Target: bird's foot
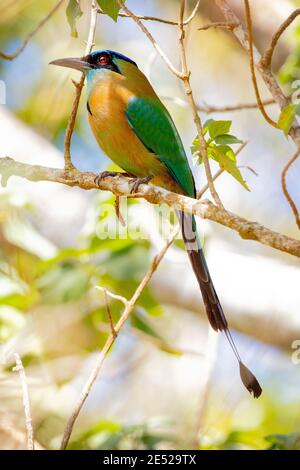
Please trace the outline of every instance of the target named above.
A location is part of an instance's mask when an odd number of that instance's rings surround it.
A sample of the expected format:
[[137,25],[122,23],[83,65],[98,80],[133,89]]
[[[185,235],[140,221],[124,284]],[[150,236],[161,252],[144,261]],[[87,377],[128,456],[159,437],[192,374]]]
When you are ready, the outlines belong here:
[[97,175],[94,180],[95,184],[98,186],[100,185],[101,181],[108,177],[114,177],[118,175],[119,175],[127,177],[132,177],[132,175],[128,173],[124,172],[123,172],[104,171],[103,172]]
[[133,182],[132,187],[130,193],[133,194],[137,193],[140,185],[143,184],[148,184],[151,180],[154,177],[152,176],[146,176],[148,177],[140,178],[133,178],[132,180]]

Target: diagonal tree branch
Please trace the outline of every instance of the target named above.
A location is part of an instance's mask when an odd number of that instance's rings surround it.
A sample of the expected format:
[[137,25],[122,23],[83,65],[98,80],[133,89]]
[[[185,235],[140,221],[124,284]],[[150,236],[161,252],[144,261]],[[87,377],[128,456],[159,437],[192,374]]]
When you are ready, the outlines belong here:
[[[67,446],[77,418],[101,370],[108,353],[115,341],[120,331],[132,312],[138,299],[149,282],[171,244],[173,243],[175,237],[173,233],[160,252],[156,255],[151,264],[143,279],[137,288],[130,300],[126,301],[122,315],[107,339],[105,344],[100,353],[93,369],[84,387],[66,426],[63,437],[60,449],[65,450]],[[175,236],[177,233],[177,227],[175,231]]]
[[[261,60],[261,55],[253,43],[253,51],[254,65],[259,72],[268,89],[272,96],[279,106],[282,109],[289,104],[289,99],[285,95],[279,85],[275,76],[267,66],[266,68]],[[235,23],[238,25],[232,29],[233,33],[244,49],[249,53],[249,38],[240,20],[230,7],[226,0],[215,0],[216,5],[220,8],[226,20],[231,23]],[[297,125],[291,127],[290,135],[298,146],[300,142],[300,131]]]
[[[202,104],[196,104],[197,111],[202,112],[207,114],[214,113],[222,113],[236,111],[241,111],[247,109],[257,109],[258,106],[257,102],[249,103],[239,103],[237,104],[220,106],[210,105],[202,101]],[[176,96],[160,95],[160,98],[163,100],[170,101],[178,105],[186,108],[188,105],[187,101],[183,99]],[[276,103],[274,99],[262,100],[263,105],[266,106],[272,105]]]
[[[70,149],[71,145],[71,140],[74,128],[80,100],[83,87],[85,80],[85,75],[83,72],[80,79],[79,82],[72,81],[75,87],[75,95],[70,116],[68,122],[65,135],[64,146],[64,154],[65,170],[70,171],[75,168],[72,163],[71,158],[71,153]],[[85,56],[91,52],[94,45],[94,40],[96,28],[97,16],[97,11],[96,0],[91,0],[90,24],[88,38],[86,45],[85,52]]]
[[25,419],[26,430],[27,440],[27,450],[34,450],[34,437],[32,421],[30,406],[30,402],[25,370],[23,366],[22,361],[18,353],[14,353],[15,357],[16,365],[13,369],[13,371],[18,372],[22,388],[22,395],[24,411]]
[[166,64],[169,69],[173,74],[179,78],[181,78],[182,74],[172,63],[156,41],[152,34],[146,26],[142,22],[140,18],[136,15],[120,0],[116,0],[117,4],[122,8],[128,17],[132,18],[132,19],[146,36],[152,44],[156,51]]
[[284,194],[293,212],[296,223],[299,229],[300,229],[300,218],[298,210],[288,190],[287,185],[286,179],[287,173],[292,164],[298,159],[300,152],[300,150],[297,150],[291,158],[286,164],[283,169],[281,176],[281,180],[282,188]]
[[224,22],[219,22],[209,23],[202,26],[197,29],[200,31],[205,31],[211,28],[217,28],[226,29],[232,31],[237,25],[237,23],[232,23],[225,21],[226,22],[222,21]]
[[[136,196],[141,197],[152,203],[162,203],[219,223],[239,233],[242,238],[254,240],[278,250],[300,257],[300,241],[270,230],[256,222],[251,222],[224,209],[217,193],[214,188],[213,181],[221,172],[212,177],[206,153],[206,145],[204,141],[201,151],[205,165],[208,183],[211,193],[218,205],[217,206],[208,201],[199,201],[167,191],[151,185],[141,185]],[[65,143],[65,169],[60,169],[31,165],[15,161],[8,157],[0,159],[0,174],[2,174],[1,184],[5,186],[10,176],[16,175],[32,181],[48,181],[57,182],[70,186],[77,186],[87,190],[92,188],[112,191],[118,197],[122,195],[130,198],[134,183],[121,175],[106,177],[98,184],[94,173],[81,173],[72,166],[70,151],[71,140],[84,81],[84,74],[78,83],[74,83],[76,88],[75,97],[66,132]],[[190,72],[188,68],[184,40],[185,31],[184,26],[190,23],[197,12],[201,0],[198,0],[190,16],[184,20],[185,0],[181,0],[180,18],[178,22],[152,17],[134,15],[120,0],[115,0],[126,11],[119,16],[131,17],[138,25],[167,64],[172,73],[184,82],[187,98],[192,110],[200,141],[202,141],[202,126],[190,84]],[[280,105],[281,109],[288,104],[289,100],[283,93],[270,69],[273,52],[281,35],[297,15],[291,15],[273,37],[270,47],[261,59],[253,44],[250,10],[248,0],[244,2],[248,8],[248,36],[239,20],[232,12],[224,0],[216,0],[226,17],[226,22],[207,26],[202,29],[215,26],[232,30],[250,54],[252,79],[254,83],[258,108],[266,114],[260,97],[255,75],[254,66],[259,70],[275,101]],[[111,324],[111,332],[98,358],[65,429],[61,449],[66,449],[76,420],[102,367],[104,361],[119,332],[129,317],[137,301],[177,234],[177,229],[154,259],[145,276],[130,300],[115,296],[124,303],[124,310],[116,326],[113,325],[107,300],[107,309]],[[150,20],[178,26],[180,34],[179,36],[182,70],[177,70],[166,56],[149,31],[140,20]],[[60,0],[43,21],[25,39],[15,53],[10,55],[0,52],[0,57],[11,61],[20,54],[30,39],[45,23],[64,0]],[[91,0],[91,16],[88,40],[85,53],[92,51],[98,11],[95,0]],[[28,448],[33,448],[33,436],[31,419],[27,412],[26,421],[28,436]],[[299,128],[294,122],[289,134],[300,149],[300,133]],[[287,170],[300,154],[298,150],[285,167],[282,176],[283,186],[288,194],[285,178]],[[22,368],[16,356],[17,368],[21,376]],[[273,126],[273,120],[267,119]],[[104,289],[105,297],[109,294]]]
[[253,30],[251,12],[249,0],[244,0],[245,12],[246,19],[249,44],[250,69],[252,81],[259,110],[265,119],[269,124],[275,128],[279,128],[278,127],[277,123],[270,118],[265,109],[261,98],[255,72],[254,54],[253,49]]
[[[264,82],[272,96],[282,110],[290,103],[289,98],[285,96],[277,81],[277,80],[271,69],[271,59],[278,40],[283,32],[298,14],[297,10],[281,25],[273,37],[270,46],[263,57],[262,57],[253,43],[252,35],[249,37],[242,24],[229,5],[226,0],[215,0],[216,5],[220,8],[227,22],[238,24],[232,31],[235,36],[246,51],[250,53],[251,63],[252,78],[254,85],[256,82],[254,65],[259,72]],[[289,195],[285,182],[286,177],[286,173],[290,166],[299,156],[300,142],[300,127],[295,119],[290,129],[289,134],[297,148],[297,157],[296,153],[284,168],[281,179],[284,194],[293,211],[297,225],[300,218],[296,205]],[[251,22],[249,4],[248,0],[244,0],[246,7],[246,15],[249,31],[251,31]],[[263,105],[260,99],[258,88],[255,88],[258,104],[261,111],[264,115],[268,117],[264,111]]]
[[221,200],[215,188],[212,175],[207,153],[207,145],[203,133],[202,124],[201,119],[197,111],[197,106],[194,97],[193,91],[191,87],[190,78],[191,73],[188,67],[185,45],[184,13],[185,13],[186,0],[181,0],[179,21],[178,25],[179,29],[179,45],[181,60],[182,72],[181,77],[190,107],[192,112],[193,118],[197,131],[200,147],[200,151],[204,166],[208,185],[212,196],[216,203],[221,207],[223,207]]
[[59,0],[58,2],[53,8],[42,20],[25,38],[22,43],[16,50],[14,53],[8,54],[0,51],[0,58],[7,60],[12,60],[18,57],[23,51],[27,45],[34,35],[38,33],[38,32],[48,21],[59,8],[65,0]]
[[[300,258],[300,241],[271,230],[256,222],[250,221],[230,212],[219,206],[217,206],[207,200],[200,201],[168,191],[162,188],[143,184],[139,186],[139,192],[136,196],[143,198],[149,202],[155,204],[166,204],[171,207],[214,221],[237,232],[243,239],[254,240],[278,250],[285,252]],[[18,162],[8,157],[0,158],[0,174],[3,176],[1,182],[4,187],[11,176],[19,176],[31,181],[50,181],[67,185],[72,187],[76,186],[86,190],[95,189],[110,191],[119,196],[124,196],[131,197],[134,181],[124,177],[121,173],[114,176],[108,176],[104,178],[97,184],[95,180],[100,181],[96,174],[91,172],[82,172],[75,170],[66,174],[64,169],[51,168]]]
[[[158,17],[153,16],[141,15],[135,15],[137,19],[145,21],[150,21],[157,22],[174,26],[178,26],[178,22],[176,21],[169,20]],[[185,20],[184,21],[184,25],[187,25],[192,21],[196,14],[201,0],[197,0],[197,2],[190,16]],[[121,12],[120,11],[118,15],[119,17],[128,18],[132,18],[129,14]],[[107,13],[105,13],[100,9],[98,9],[98,13],[101,14],[105,15]]]
[[261,64],[266,68],[271,66],[274,51],[280,38],[285,31],[291,24],[300,14],[300,8],[298,8],[292,12],[287,19],[283,22],[279,28],[275,33],[272,38],[271,43],[269,47],[265,52],[261,60]]

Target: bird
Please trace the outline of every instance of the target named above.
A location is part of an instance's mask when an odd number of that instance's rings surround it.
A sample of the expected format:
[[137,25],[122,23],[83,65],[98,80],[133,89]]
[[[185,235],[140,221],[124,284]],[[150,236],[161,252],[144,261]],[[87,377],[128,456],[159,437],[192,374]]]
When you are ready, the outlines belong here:
[[[182,141],[171,116],[148,80],[135,61],[120,53],[110,50],[99,50],[79,58],[66,58],[54,60],[50,64],[76,69],[84,73],[87,80],[87,111],[90,126],[101,150],[130,177],[135,178],[133,189],[136,190],[141,183],[149,183],[179,194],[196,198],[195,182]],[[200,288],[210,326],[216,331],[224,331],[231,346],[239,362],[241,379],[247,389],[256,398],[261,395],[262,390],[255,376],[242,362],[233,339],[222,307],[210,274],[197,232],[195,216],[177,210],[179,221],[187,253]],[[103,178],[108,174],[104,171]]]

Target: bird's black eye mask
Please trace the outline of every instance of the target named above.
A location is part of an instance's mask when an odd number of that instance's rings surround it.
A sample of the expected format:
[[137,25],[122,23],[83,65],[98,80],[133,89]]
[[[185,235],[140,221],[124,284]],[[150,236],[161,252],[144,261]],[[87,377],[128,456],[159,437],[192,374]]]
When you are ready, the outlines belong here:
[[97,53],[94,53],[87,56],[84,59],[88,62],[92,69],[107,69],[113,71],[117,73],[122,74],[122,73],[118,67],[113,61],[113,57],[110,53],[106,52],[101,52]]
[[128,57],[122,54],[109,50],[102,50],[104,51],[93,52],[82,59],[88,63],[91,69],[107,69],[113,71],[117,73],[122,74],[121,70],[115,63],[114,59],[119,59],[125,62],[130,63],[137,67],[136,63]]

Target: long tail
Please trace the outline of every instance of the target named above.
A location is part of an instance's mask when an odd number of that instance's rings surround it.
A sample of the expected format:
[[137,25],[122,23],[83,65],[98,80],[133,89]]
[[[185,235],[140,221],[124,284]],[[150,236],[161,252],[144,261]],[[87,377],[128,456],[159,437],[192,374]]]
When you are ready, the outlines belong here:
[[211,278],[202,248],[197,236],[196,224],[195,217],[179,211],[178,216],[180,221],[183,238],[189,258],[200,288],[209,322],[212,327],[215,331],[224,331],[232,349],[238,360],[240,368],[240,374],[242,381],[247,389],[256,398],[260,396],[262,390],[257,380],[250,370],[243,364],[228,326],[228,324],[216,291]]

